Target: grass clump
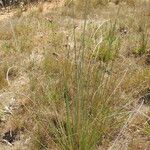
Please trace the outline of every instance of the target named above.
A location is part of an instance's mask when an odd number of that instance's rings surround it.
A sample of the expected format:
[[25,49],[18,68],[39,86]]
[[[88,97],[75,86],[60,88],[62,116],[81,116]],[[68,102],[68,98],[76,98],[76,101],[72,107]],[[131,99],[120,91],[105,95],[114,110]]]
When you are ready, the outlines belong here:
[[[85,27],[79,32],[74,30],[74,34],[79,36],[74,38],[74,47],[71,52],[72,55],[68,55],[68,49],[64,48],[65,43],[56,44],[57,42],[54,35],[52,40],[51,38],[52,49],[46,48],[43,63],[41,67],[42,72],[37,71],[38,75],[33,73],[31,76],[31,98],[33,102],[27,110],[33,115],[31,117],[35,124],[34,139],[34,148],[41,149],[42,147],[49,148],[55,147],[62,150],[92,150],[98,148],[98,146],[102,144],[104,137],[110,140],[120,127],[124,119],[124,115],[120,116],[118,120],[115,116],[124,111],[117,106],[123,105],[120,98],[120,91],[114,90],[114,86],[118,84],[122,79],[123,74],[121,73],[117,76],[113,74],[108,75],[107,68],[113,69],[114,60],[111,56],[111,52],[109,48],[119,49],[118,44],[115,44],[114,27],[104,39],[104,43],[108,43],[107,49],[108,47],[107,55],[101,55],[102,60],[97,60],[96,56],[89,52],[89,48],[95,47],[95,45],[86,45],[88,32],[86,32],[86,18],[85,21]],[[57,37],[61,38],[62,33],[58,30],[56,26],[53,26],[52,35],[57,31]],[[59,51],[60,46],[63,50]],[[113,55],[117,55],[115,51]],[[105,63],[105,70],[103,64],[103,63]],[[114,44],[115,47],[111,46]]]
[[[82,149],[89,150],[95,149],[102,141],[104,135],[110,138],[108,133],[110,133],[112,125],[116,130],[119,126],[119,120],[114,119],[111,115],[119,112],[120,110],[116,108],[115,100],[111,95],[114,89],[107,89],[113,84],[106,78],[105,80],[104,74],[101,69],[98,73],[94,73],[98,67],[96,64],[91,71],[92,75],[88,75],[87,70],[81,70],[82,72],[82,76],[76,71],[76,66],[72,64],[66,60],[58,62],[54,69],[51,70],[49,75],[46,75],[45,82],[46,82],[45,87],[41,82],[42,86],[35,84],[35,88],[33,91],[32,98],[35,104],[34,108],[39,111],[34,112],[36,117],[34,119],[37,125],[38,123],[40,127],[37,127],[37,131],[46,129],[46,132],[49,136],[43,141],[44,143],[40,140],[41,144],[45,145],[47,147],[49,142],[48,139],[51,138],[51,142],[53,141],[59,149],[70,150]],[[49,110],[53,110],[53,115],[49,114]],[[42,136],[44,133],[37,133],[37,135]],[[48,61],[44,62],[49,64],[46,65],[50,65]],[[88,76],[91,79],[88,82]],[[88,66],[84,64],[86,68],[87,69]],[[77,74],[81,77],[76,77]],[[52,72],[53,76],[50,76]],[[110,95],[107,95],[109,91]],[[117,98],[118,103],[119,105],[119,101]],[[45,59],[49,59],[49,57]],[[104,79],[104,81],[101,80]]]
[[95,51],[96,55],[94,54],[98,59],[104,62],[105,62],[115,59],[115,57],[117,57],[119,49],[120,49],[120,41],[119,37],[116,36],[115,25],[112,27],[110,27],[109,31],[108,29],[108,33],[104,33],[107,35],[103,38],[102,37],[102,42],[97,47]]
[[145,32],[143,30],[142,33],[140,35],[138,47],[134,50],[134,53],[139,56],[140,56],[146,53],[147,51],[147,46],[148,40],[147,33],[143,33]]

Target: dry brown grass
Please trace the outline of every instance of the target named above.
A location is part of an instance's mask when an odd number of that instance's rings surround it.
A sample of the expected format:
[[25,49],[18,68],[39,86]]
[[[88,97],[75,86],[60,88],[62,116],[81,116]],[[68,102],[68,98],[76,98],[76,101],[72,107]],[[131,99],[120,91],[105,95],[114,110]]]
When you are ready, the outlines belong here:
[[[5,70],[0,72],[0,87],[2,90],[6,89],[15,93],[16,100],[14,106],[17,107],[6,124],[10,128],[14,127],[20,130],[24,129],[23,134],[31,138],[28,149],[39,150],[43,148],[49,149],[80,150],[91,150],[100,148],[109,149],[114,143],[115,147],[119,142],[119,147],[124,144],[128,144],[128,149],[139,149],[139,142],[143,143],[147,143],[146,139],[149,134],[149,126],[142,122],[147,122],[149,114],[149,110],[145,111],[139,109],[139,105],[138,101],[140,97],[147,93],[146,89],[148,89],[150,84],[150,74],[149,65],[144,61],[149,52],[149,34],[150,28],[148,3],[143,3],[140,5],[135,1],[126,1],[127,4],[122,3],[118,6],[107,6],[100,7],[96,4],[104,5],[103,1],[92,1],[95,6],[103,9],[88,9],[87,14],[89,14],[86,20],[81,14],[84,10],[81,9],[83,1],[78,0],[76,4],[77,15],[73,13],[71,15],[67,12],[73,12],[72,7],[64,6],[61,10],[56,8],[50,12],[44,13],[43,5],[26,16],[21,15],[8,23],[0,29],[0,38],[2,42],[1,48],[3,49],[2,58],[7,61],[7,66]],[[15,78],[10,78],[10,85],[6,87],[6,72],[12,65],[17,66]],[[122,138],[119,133],[129,121],[129,126],[123,130],[123,134],[127,142],[125,140],[121,143]],[[22,84],[20,77],[25,77],[25,84]],[[148,145],[140,144],[143,149]],[[140,119],[133,119],[138,114]],[[100,17],[92,15],[92,11],[96,15],[100,15]],[[85,28],[82,24],[87,21]],[[134,140],[127,139],[133,136]],[[120,8],[119,14],[117,11],[119,6]],[[128,120],[132,116],[133,121]],[[104,19],[106,21],[100,26]],[[115,144],[116,137],[119,137]],[[136,111],[140,111],[140,116]],[[142,135],[145,139],[143,141]],[[16,85],[21,84],[22,86]]]

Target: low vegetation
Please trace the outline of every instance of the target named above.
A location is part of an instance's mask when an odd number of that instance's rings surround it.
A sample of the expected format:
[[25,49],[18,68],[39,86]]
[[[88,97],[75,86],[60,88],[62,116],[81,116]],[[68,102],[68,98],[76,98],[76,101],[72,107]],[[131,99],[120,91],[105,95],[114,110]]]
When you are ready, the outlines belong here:
[[[122,149],[122,145],[116,146],[120,141],[123,134],[127,139],[126,131],[131,130],[132,136],[136,135],[136,139],[127,141],[127,149],[139,149],[139,143],[135,142],[141,135],[147,138],[150,134],[149,119],[149,112],[142,112],[141,107],[148,107],[144,99],[141,103],[141,97],[149,94],[150,78],[150,72],[148,58],[150,51],[150,35],[150,13],[149,9],[150,3],[145,1],[132,0],[110,1],[95,0],[91,2],[78,0],[74,1],[66,0],[65,5],[60,8],[51,9],[51,11],[44,12],[44,4],[39,4],[35,10],[31,10],[29,13],[17,11],[12,19],[4,23],[6,24],[1,23],[0,32],[0,36],[2,53],[0,55],[8,63],[4,71],[0,69],[0,89],[14,92],[17,105],[17,110],[13,110],[13,115],[9,116],[9,121],[11,120],[14,129],[22,132],[26,137],[30,137],[27,149],[39,150],[43,149],[80,150]],[[149,146],[148,140],[143,141],[142,150]],[[141,122],[135,120],[136,116],[140,112],[142,118]],[[22,88],[18,88],[16,84],[20,84]],[[1,125],[3,130],[7,126]],[[2,65],[7,64],[3,60]],[[133,124],[135,129],[131,128]],[[136,134],[138,129],[139,135]]]

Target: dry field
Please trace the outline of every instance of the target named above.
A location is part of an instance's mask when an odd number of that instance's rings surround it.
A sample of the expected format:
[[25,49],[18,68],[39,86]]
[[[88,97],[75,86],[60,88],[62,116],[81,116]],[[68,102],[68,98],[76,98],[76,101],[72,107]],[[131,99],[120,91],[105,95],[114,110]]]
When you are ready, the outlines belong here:
[[25,5],[20,5],[10,10],[2,10],[0,13],[0,150],[150,150],[150,0],[53,0],[48,2],[33,3]]

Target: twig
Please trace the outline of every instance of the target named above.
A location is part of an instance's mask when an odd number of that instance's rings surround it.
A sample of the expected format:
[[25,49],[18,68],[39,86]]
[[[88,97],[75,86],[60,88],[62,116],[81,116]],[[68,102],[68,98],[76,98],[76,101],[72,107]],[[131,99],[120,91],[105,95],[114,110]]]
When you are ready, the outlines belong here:
[[6,79],[9,86],[10,86],[9,75],[9,73],[11,69],[17,67],[15,66],[11,66],[13,67],[9,67],[6,74]]

